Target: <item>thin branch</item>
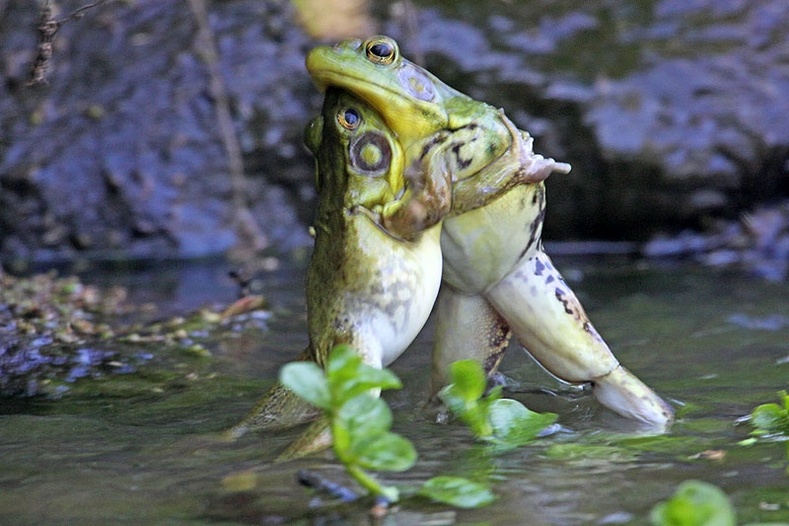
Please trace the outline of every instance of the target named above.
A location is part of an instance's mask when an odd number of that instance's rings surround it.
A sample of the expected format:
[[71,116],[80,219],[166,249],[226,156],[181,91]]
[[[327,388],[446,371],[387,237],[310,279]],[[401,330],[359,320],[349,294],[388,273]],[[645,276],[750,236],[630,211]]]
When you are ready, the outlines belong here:
[[244,172],[242,151],[233,124],[227,92],[219,67],[219,57],[213,33],[210,27],[205,0],[189,0],[189,4],[198,27],[198,42],[197,51],[207,66],[209,74],[209,92],[215,103],[216,119],[227,155],[232,188],[234,220],[237,233],[244,243],[243,248],[250,248],[255,251],[265,248],[268,244],[267,238],[258,225],[247,205],[246,192],[246,178]]
[[32,64],[29,77],[28,86],[35,86],[49,83],[46,77],[53,54],[53,44],[56,36],[61,27],[68,21],[82,18],[86,10],[102,5],[110,0],[101,0],[80,7],[67,16],[61,19],[55,19],[51,0],[46,0],[41,9],[41,13],[37,29],[39,36],[39,42],[37,48],[37,54]]

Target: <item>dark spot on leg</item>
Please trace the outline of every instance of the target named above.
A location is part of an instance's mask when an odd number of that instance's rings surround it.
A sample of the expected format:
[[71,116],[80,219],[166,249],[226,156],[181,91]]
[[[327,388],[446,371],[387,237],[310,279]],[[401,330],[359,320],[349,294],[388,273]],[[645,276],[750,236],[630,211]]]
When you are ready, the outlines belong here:
[[562,304],[565,311],[568,315],[573,315],[573,310],[570,305],[570,303],[566,297],[566,292],[558,286],[555,290],[555,295],[558,301]]
[[545,270],[545,266],[541,260],[537,259],[535,267],[535,275],[540,276],[541,276],[544,270]]

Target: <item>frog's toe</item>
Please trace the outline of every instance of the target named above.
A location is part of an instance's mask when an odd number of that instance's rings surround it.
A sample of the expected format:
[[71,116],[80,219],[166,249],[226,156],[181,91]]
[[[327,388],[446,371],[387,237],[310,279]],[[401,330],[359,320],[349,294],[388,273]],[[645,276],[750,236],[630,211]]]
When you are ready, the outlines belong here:
[[609,373],[593,380],[593,393],[600,403],[618,414],[658,427],[665,427],[673,421],[674,417],[672,408],[634,375],[620,365]]

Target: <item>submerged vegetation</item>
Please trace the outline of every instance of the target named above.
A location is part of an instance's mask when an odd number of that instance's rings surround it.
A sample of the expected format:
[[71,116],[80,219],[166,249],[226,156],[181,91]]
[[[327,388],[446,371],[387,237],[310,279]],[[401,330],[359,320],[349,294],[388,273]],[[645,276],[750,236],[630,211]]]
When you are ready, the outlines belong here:
[[[153,319],[159,312],[154,304],[136,305],[129,301],[127,288],[116,286],[105,289],[83,283],[77,276],[59,277],[56,271],[27,277],[17,277],[0,273],[0,397],[59,397],[76,386],[81,379],[98,380],[147,371],[146,378],[168,378],[173,375],[161,375],[164,369],[176,370],[178,376],[195,377],[207,365],[203,359],[211,357],[210,343],[224,336],[239,333],[248,328],[256,330],[264,329],[269,313],[264,310],[265,302],[261,296],[248,295],[225,307],[200,309],[190,314],[173,316],[165,319]],[[84,383],[79,386],[91,389],[90,384]]]

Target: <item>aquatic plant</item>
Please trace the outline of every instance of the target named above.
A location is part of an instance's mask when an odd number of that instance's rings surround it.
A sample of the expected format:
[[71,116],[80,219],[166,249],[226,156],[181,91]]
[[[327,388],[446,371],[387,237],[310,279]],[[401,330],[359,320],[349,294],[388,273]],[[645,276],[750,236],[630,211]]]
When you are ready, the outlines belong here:
[[[418,454],[409,440],[391,431],[392,413],[385,401],[371,393],[380,390],[401,388],[401,381],[389,369],[377,369],[364,363],[359,355],[347,345],[340,345],[332,349],[324,372],[316,363],[298,362],[285,365],[280,374],[280,381],[299,396],[324,411],[330,422],[334,453],[352,478],[370,494],[389,503],[398,502],[401,490],[394,486],[385,485],[367,471],[403,471],[413,467]],[[492,502],[494,498],[487,485],[458,477],[441,476],[429,480],[418,490],[410,492],[459,507],[478,507]]]
[[553,413],[535,413],[516,400],[501,398],[502,388],[498,385],[485,394],[487,384],[485,375],[480,364],[473,360],[463,360],[452,363],[450,367],[450,378],[452,383],[441,390],[439,396],[454,414],[469,426],[477,439],[487,442],[497,447],[506,449],[518,447],[532,441],[547,427],[556,421],[557,415]]
[[768,403],[757,406],[751,414],[750,421],[754,428],[753,435],[760,436],[770,434],[782,434],[789,437],[789,394],[785,391],[780,391],[778,394],[782,404],[774,403]]
[[658,504],[651,510],[650,521],[653,526],[736,526],[736,519],[734,509],[725,493],[715,485],[696,480],[689,480],[680,484],[672,497],[666,501]]

